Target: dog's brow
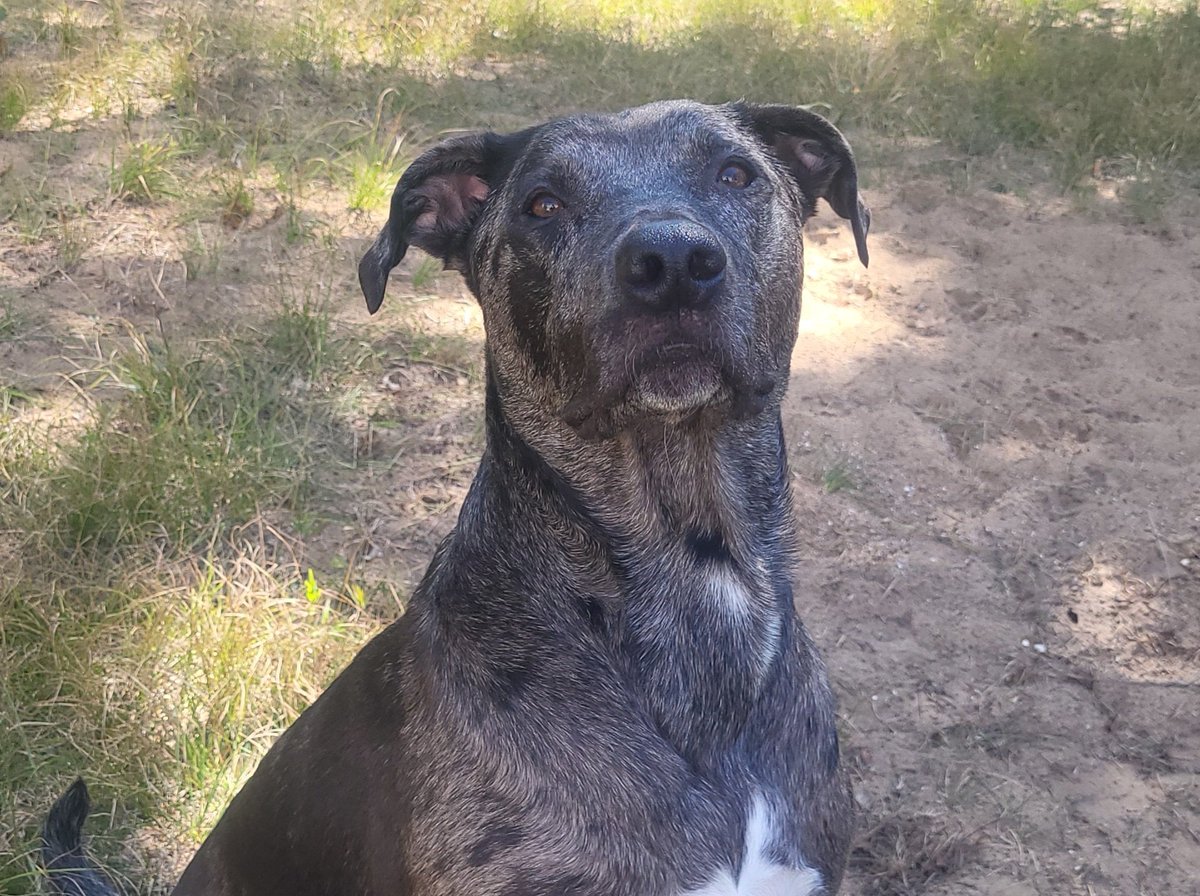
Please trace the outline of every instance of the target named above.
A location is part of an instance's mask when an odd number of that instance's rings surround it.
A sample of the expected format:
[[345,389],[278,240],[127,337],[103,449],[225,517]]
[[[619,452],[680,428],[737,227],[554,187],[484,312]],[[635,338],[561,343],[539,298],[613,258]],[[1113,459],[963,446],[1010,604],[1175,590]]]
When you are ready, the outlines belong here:
[[570,187],[581,182],[586,182],[589,176],[587,168],[580,160],[569,156],[561,156],[551,160],[543,170],[543,175],[551,185]]
[[635,133],[607,134],[597,138],[584,134],[574,140],[564,141],[548,151],[530,167],[522,181],[532,181],[565,190],[587,188],[615,164],[635,165],[640,167],[645,161],[670,159],[670,169],[681,174],[706,167],[715,160],[735,155],[747,155],[753,151],[724,135],[705,130],[694,130],[675,135],[663,135],[665,140],[652,145]]
[[724,153],[729,153],[738,151],[735,143],[723,135],[707,130],[695,130],[686,135],[687,144],[683,149],[687,154],[707,158]]

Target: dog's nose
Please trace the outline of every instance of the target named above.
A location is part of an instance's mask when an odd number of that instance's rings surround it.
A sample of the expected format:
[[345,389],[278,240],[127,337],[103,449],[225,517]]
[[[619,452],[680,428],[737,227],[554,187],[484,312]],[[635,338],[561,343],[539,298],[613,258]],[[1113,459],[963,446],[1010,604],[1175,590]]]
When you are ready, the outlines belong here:
[[657,310],[701,305],[709,301],[717,285],[723,280],[727,261],[726,254],[714,234],[704,227],[689,221],[674,219],[639,223],[624,235],[616,250],[616,268],[619,281],[626,297]]

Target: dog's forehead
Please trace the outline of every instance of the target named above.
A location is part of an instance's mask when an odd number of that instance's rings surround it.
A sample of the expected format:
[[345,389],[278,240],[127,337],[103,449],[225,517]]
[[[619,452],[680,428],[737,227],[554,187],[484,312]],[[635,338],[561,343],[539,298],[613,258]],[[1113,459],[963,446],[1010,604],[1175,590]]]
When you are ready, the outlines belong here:
[[638,171],[645,175],[654,170],[701,163],[720,150],[742,149],[752,151],[750,138],[722,109],[691,102],[671,101],[647,105],[615,113],[578,116],[551,121],[539,128],[525,150],[523,167],[527,170],[555,164],[602,177],[618,171]]

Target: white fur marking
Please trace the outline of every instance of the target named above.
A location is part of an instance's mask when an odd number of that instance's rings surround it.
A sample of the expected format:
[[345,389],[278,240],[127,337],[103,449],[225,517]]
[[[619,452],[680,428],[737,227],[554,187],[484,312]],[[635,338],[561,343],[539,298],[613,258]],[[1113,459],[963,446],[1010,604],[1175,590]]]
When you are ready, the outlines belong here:
[[741,869],[736,879],[730,869],[719,869],[711,881],[700,888],[689,891],[684,896],[815,896],[822,888],[823,882],[818,871],[806,866],[794,868],[778,864],[769,857],[768,852],[775,833],[767,801],[760,795],[755,796],[751,805],[747,822],[745,854]]
[[713,572],[710,581],[711,590],[714,598],[720,607],[741,616],[746,614],[751,609],[751,600],[749,592],[742,582],[730,571],[723,568]]
[[[739,577],[729,569],[719,568],[710,575],[709,584],[712,598],[720,608],[737,619],[741,625],[751,621],[754,608],[754,600],[750,591]],[[782,625],[782,620],[775,615],[768,615],[762,624],[763,630],[754,639],[756,643],[754,662],[755,673],[760,681],[764,677],[777,656]]]

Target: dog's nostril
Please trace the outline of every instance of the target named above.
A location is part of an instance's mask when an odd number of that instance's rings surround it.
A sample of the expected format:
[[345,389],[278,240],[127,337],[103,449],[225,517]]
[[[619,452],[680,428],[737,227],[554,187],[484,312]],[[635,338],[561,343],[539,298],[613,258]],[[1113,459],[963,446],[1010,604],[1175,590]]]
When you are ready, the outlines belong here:
[[704,282],[713,280],[720,276],[725,269],[727,260],[723,249],[718,246],[699,246],[693,250],[688,259],[688,272],[692,279],[698,282]]
[[664,271],[664,262],[660,255],[648,251],[637,255],[631,259],[626,272],[626,281],[634,285],[643,286],[649,286],[658,282],[662,279]]

